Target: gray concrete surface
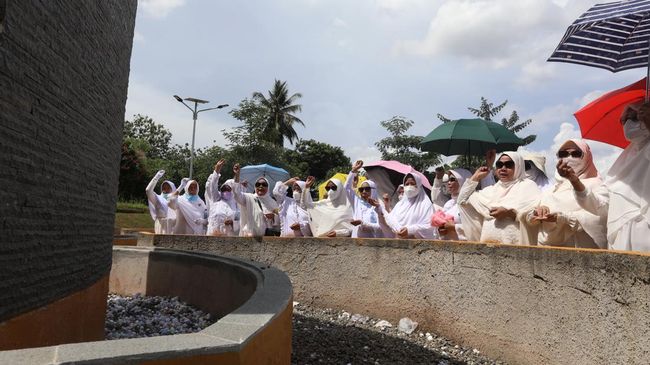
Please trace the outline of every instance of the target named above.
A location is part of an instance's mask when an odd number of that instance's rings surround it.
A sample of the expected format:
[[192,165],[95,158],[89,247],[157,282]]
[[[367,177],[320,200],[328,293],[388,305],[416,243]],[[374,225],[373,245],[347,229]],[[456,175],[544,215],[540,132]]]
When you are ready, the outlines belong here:
[[189,236],[165,236],[143,235],[138,244],[215,253],[267,263],[286,272],[293,282],[295,300],[317,306],[344,309],[349,312],[366,314],[394,322],[406,316],[420,323],[421,328],[430,329],[463,344],[477,348],[491,357],[517,364],[650,364],[650,256],[642,254],[556,248],[410,240],[406,241],[372,239],[366,240],[345,239],[229,238]]

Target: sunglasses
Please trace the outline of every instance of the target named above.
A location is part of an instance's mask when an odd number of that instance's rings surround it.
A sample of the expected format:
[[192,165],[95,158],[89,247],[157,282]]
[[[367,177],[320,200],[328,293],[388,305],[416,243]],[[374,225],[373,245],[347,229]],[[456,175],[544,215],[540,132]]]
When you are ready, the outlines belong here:
[[335,186],[326,186],[325,189],[326,191],[330,191],[331,190],[336,191],[337,189],[337,187]]
[[359,187],[358,190],[360,192],[371,192],[372,188],[370,187]]
[[495,165],[497,169],[500,169],[504,167],[508,169],[514,169],[515,165],[514,161],[508,161],[504,162],[500,161],[497,161]]
[[265,182],[256,182],[255,185],[256,188],[261,187],[268,187],[268,184]]
[[448,180],[448,182],[455,182],[458,180],[454,177],[449,177]]
[[525,170],[527,171],[531,169],[532,167],[532,165],[530,161],[525,161]]
[[566,158],[570,156],[576,158],[582,158],[583,154],[582,151],[578,150],[569,151],[565,150],[560,150],[559,152],[558,150],[557,157],[560,158]]

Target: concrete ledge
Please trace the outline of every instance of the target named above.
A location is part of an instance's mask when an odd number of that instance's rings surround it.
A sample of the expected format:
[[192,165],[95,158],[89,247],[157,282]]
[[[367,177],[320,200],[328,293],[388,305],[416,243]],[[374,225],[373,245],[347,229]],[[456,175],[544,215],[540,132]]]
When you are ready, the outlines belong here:
[[138,244],[215,253],[263,262],[285,271],[293,282],[296,300],[324,307],[337,308],[370,315],[395,322],[406,315],[417,321],[423,329],[432,330],[456,341],[479,349],[489,356],[515,364],[650,364],[650,256],[646,254],[582,249],[503,245],[445,241],[327,238],[237,238],[142,234]]
[[[228,364],[252,364],[262,362],[272,364],[286,364],[290,362],[291,350],[291,328],[292,290],[290,281],[284,273],[266,265],[203,253],[154,248],[121,248],[114,248],[114,261],[110,284],[111,291],[119,289],[121,294],[133,294],[134,289],[146,295],[174,295],[185,301],[218,315],[226,315],[217,322],[199,333],[124,340],[90,342],[21,350],[0,352],[0,364],[199,364],[207,361]],[[260,338],[267,339],[263,344]]]

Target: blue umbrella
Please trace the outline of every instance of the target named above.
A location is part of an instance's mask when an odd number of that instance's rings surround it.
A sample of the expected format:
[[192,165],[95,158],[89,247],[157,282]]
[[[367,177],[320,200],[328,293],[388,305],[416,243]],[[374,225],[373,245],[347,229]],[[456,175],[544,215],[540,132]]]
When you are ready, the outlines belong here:
[[[650,21],[650,0],[626,0],[609,3],[596,4],[574,22],[567,30],[562,40],[548,60],[552,62],[563,62],[579,64],[606,69],[613,72],[642,67],[647,67],[649,63]],[[646,94],[650,86],[646,82]],[[648,68],[648,79],[650,79],[650,68]]]
[[259,165],[251,165],[240,168],[240,182],[245,180],[249,182],[247,190],[249,192],[254,192],[254,182],[261,177],[265,177],[270,183],[269,190],[273,189],[277,181],[287,181],[290,177],[289,173],[286,170],[266,164]]

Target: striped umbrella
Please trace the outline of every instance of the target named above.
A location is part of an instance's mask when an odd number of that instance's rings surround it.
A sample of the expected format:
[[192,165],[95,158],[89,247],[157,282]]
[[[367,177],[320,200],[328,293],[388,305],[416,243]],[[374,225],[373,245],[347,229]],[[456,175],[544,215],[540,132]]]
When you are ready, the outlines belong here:
[[[607,69],[612,72],[616,72],[639,67],[647,67],[649,63],[650,19],[650,0],[625,0],[608,3],[597,4],[582,15],[569,27],[562,40],[548,61],[573,63]],[[650,86],[646,84],[646,92]],[[650,77],[650,67],[647,73]]]

